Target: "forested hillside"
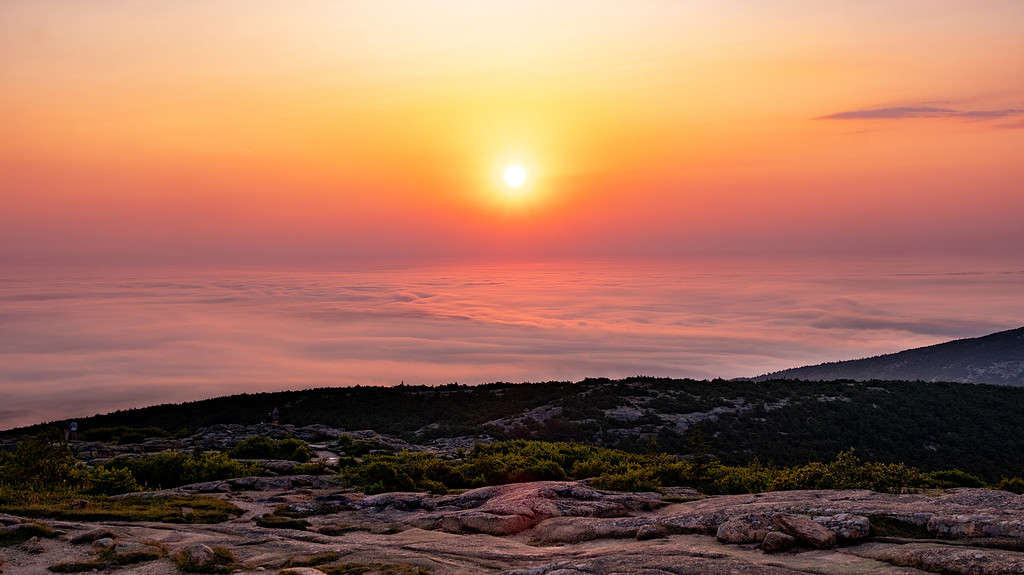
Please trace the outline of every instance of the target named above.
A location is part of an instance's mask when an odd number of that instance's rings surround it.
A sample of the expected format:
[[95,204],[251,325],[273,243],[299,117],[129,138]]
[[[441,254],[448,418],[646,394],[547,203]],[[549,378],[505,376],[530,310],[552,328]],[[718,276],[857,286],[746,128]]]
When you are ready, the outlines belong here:
[[1024,327],[979,337],[956,340],[936,345],[907,350],[896,353],[861,359],[827,363],[784,370],[755,378],[759,380],[780,379],[798,379],[815,381],[844,379],[861,380],[905,380],[938,381],[1024,386]]
[[[276,406],[282,422],[303,425],[319,423],[348,430],[370,429],[420,444],[441,438],[465,436],[581,442],[639,452],[654,451],[715,455],[725,463],[744,464],[755,460],[772,465],[795,465],[817,460],[822,462],[851,447],[867,459],[905,463],[926,469],[960,468],[990,479],[1024,474],[1024,389],[984,385],[888,381],[850,382],[684,380],[634,378],[619,380],[514,384],[329,388],[225,397],[177,405],[164,405],[118,412],[77,420],[87,438],[91,429],[125,426],[136,428],[154,427],[179,435],[216,423],[265,423]],[[1,433],[9,437],[33,431],[25,428]]]

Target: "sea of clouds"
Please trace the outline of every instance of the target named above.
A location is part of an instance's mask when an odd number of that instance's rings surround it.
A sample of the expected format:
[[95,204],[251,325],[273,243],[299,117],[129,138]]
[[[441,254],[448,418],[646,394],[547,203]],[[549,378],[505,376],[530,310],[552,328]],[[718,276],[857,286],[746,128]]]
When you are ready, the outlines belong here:
[[0,277],[0,428],[141,405],[243,392],[322,386],[463,383],[581,379],[588,376],[650,375],[701,378],[750,376],[797,365],[866,356],[1016,327],[1024,323],[1024,266],[1010,264],[799,262],[740,261],[556,262],[537,264],[459,264],[367,267],[339,271],[81,270],[14,269]]

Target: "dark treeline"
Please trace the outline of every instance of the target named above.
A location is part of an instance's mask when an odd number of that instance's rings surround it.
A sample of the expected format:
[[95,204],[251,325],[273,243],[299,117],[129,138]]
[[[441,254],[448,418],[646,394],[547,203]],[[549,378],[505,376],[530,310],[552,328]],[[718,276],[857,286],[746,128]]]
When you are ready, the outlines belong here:
[[[905,463],[924,470],[959,468],[989,480],[1024,474],[1024,389],[984,385],[918,382],[695,381],[637,377],[620,380],[593,379],[575,383],[512,384],[328,388],[231,396],[177,405],[163,405],[117,412],[78,420],[84,430],[122,426],[159,428],[174,436],[216,423],[256,423],[268,420],[271,409],[278,407],[282,423],[305,425],[317,423],[350,430],[369,429],[419,442],[444,437],[485,433],[499,439],[529,439],[578,442],[632,451],[714,455],[726,464],[739,465],[757,461],[768,465],[789,466],[829,460],[850,447],[867,460]],[[521,417],[524,411],[547,406],[539,420]],[[614,409],[632,405],[633,416],[625,417]],[[8,436],[32,432],[36,427],[2,432]],[[511,425],[485,425],[499,419],[514,420]],[[715,418],[691,417],[716,409]]]

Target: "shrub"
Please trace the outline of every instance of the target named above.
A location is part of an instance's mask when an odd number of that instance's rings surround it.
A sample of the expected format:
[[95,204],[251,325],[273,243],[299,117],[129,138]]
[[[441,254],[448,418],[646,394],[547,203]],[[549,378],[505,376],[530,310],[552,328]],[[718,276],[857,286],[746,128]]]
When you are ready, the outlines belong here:
[[130,470],[125,468],[114,469],[98,467],[89,470],[86,475],[86,487],[84,491],[89,494],[110,495],[127,493],[139,490],[139,486],[134,476]]
[[388,445],[376,440],[361,440],[355,439],[348,435],[340,435],[336,443],[336,447],[342,452],[351,457],[357,457],[369,454],[373,452],[384,453],[391,453],[395,451]]
[[516,440],[476,446],[459,459],[445,460],[431,454],[405,452],[392,455],[371,455],[340,470],[341,477],[368,493],[392,491],[457,489],[527,481],[593,478],[592,484],[600,489],[656,491],[662,486],[690,486],[709,494],[746,493],[779,490],[808,489],[865,489],[895,493],[907,488],[938,486],[971,486],[983,484],[978,478],[960,471],[946,471],[926,474],[904,464],[863,461],[851,450],[840,453],[832,462],[813,462],[806,465],[782,468],[765,466],[756,461],[748,466],[725,466],[709,455],[685,459],[665,454],[647,455],[575,444]]
[[622,473],[602,474],[590,483],[595,487],[601,489],[620,491],[632,491],[636,492],[645,491],[661,492],[660,485],[653,473],[648,470],[636,468]]
[[105,467],[110,470],[127,469],[137,481],[147,487],[157,489],[170,488],[193,483],[218,480],[259,474],[261,470],[256,464],[237,461],[222,453],[187,454],[170,451],[136,458],[120,457],[106,463]]
[[314,462],[302,463],[296,465],[291,469],[290,473],[304,475],[319,475],[328,473],[328,469],[326,465],[319,461]]
[[14,450],[9,452],[0,452],[0,482],[25,488],[37,489],[56,488],[72,488],[81,484],[85,468],[72,454],[65,443],[60,441],[60,431],[54,428],[32,437],[22,440]]
[[307,462],[314,456],[313,452],[305,442],[295,438],[289,438],[277,440],[264,436],[250,436],[237,444],[228,452],[231,456],[239,458],[262,459],[281,459],[302,462]]
[[960,470],[944,470],[942,471],[935,471],[924,474],[925,479],[931,486],[943,488],[964,487],[969,487],[980,488],[986,485],[984,481],[977,477]]
[[1005,478],[1001,480],[997,486],[998,489],[1018,494],[1024,494],[1024,479],[1017,477]]

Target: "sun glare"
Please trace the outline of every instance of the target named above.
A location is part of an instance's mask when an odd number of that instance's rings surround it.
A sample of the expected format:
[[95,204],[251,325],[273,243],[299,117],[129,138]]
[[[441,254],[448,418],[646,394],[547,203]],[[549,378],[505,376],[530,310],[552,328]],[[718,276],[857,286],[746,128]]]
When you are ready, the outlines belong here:
[[521,165],[515,164],[506,167],[502,178],[507,186],[512,189],[518,189],[522,187],[526,181],[527,177],[526,170]]

